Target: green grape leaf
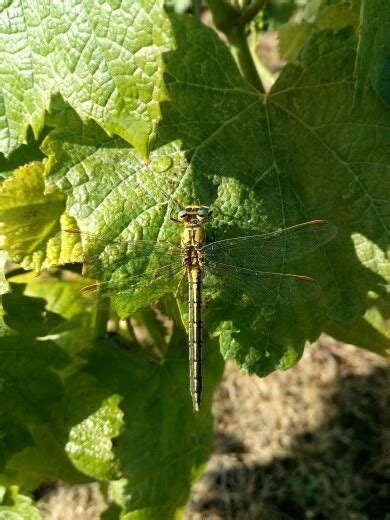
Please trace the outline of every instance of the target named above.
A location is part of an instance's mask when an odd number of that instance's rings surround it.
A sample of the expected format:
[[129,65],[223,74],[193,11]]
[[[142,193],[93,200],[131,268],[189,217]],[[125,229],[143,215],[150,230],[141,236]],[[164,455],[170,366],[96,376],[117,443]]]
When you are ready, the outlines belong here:
[[111,439],[119,435],[122,425],[122,413],[118,406],[120,401],[119,396],[113,395],[106,399],[98,410],[71,429],[68,442],[65,449],[70,459],[79,470],[95,479],[106,480],[112,480],[118,476],[119,468],[118,460],[114,460],[114,455],[111,449],[112,445]]
[[[173,196],[187,200],[190,179],[186,172],[188,164],[177,143],[169,143],[151,152],[150,160],[146,163],[138,153],[121,139],[110,139],[94,124],[83,125],[74,114],[65,114],[63,118],[71,127],[53,131],[43,144],[43,148],[49,157],[47,167],[50,183],[68,195],[66,211],[75,216],[81,229],[93,234],[87,246],[97,246],[97,253],[102,253],[114,235],[120,240],[147,240],[151,242],[167,240],[178,244],[180,230],[169,219],[170,211],[167,207]],[[140,307],[149,304],[168,291],[173,291],[177,282],[176,272],[172,272],[172,276],[167,277],[166,283],[160,286],[158,279],[131,298],[125,293],[123,297],[118,293],[115,297],[116,309],[121,317],[126,317]],[[121,252],[121,244],[114,252],[115,244],[104,255],[97,258],[100,268],[104,271],[103,278],[107,276],[115,281],[120,281],[129,261]],[[170,254],[169,258],[163,257],[147,258],[148,269],[168,262],[173,259],[177,264],[177,273],[180,268],[180,256]],[[134,275],[146,268],[141,255]],[[107,213],[113,216],[113,221],[105,223]],[[85,175],[85,165],[94,175]],[[49,246],[51,257],[55,252],[55,248]],[[131,261],[137,261],[134,254]],[[153,248],[149,246],[152,257]],[[70,249],[72,254],[77,250]]]
[[0,233],[3,237],[2,246],[8,253],[10,258],[18,262],[26,269],[32,269],[40,270],[53,265],[72,261],[80,256],[80,247],[76,245],[73,237],[56,236],[62,227],[74,227],[74,221],[64,214],[65,206],[64,196],[56,190],[46,190],[43,173],[45,167],[39,162],[32,162],[15,170],[11,176],[6,179],[0,187]]
[[[48,335],[54,332],[57,328],[63,324],[64,320],[60,315],[46,310],[46,301],[42,298],[29,298],[23,295],[24,285],[14,285],[12,294],[8,294],[3,297],[4,321],[9,328],[21,335],[34,338]],[[25,325],[28,318],[28,326]]]
[[378,296],[374,295],[368,299],[367,306],[367,310],[363,317],[359,318],[353,325],[348,327],[342,324],[335,322],[329,322],[326,327],[325,331],[329,334],[344,342],[353,344],[384,356],[388,355],[390,351],[390,329],[389,325],[390,313],[390,299],[385,297],[378,298]]
[[[301,18],[309,22],[315,22],[319,19],[329,19],[334,23],[333,27],[327,26],[323,28],[330,29],[339,29],[345,25],[339,25],[349,18],[349,23],[358,24],[358,21],[362,0],[310,0],[305,3],[304,8],[301,13]],[[338,12],[340,16],[336,16]]]
[[122,508],[118,505],[114,503],[112,503],[101,515],[101,520],[122,520],[124,516],[121,516],[122,510]]
[[[77,455],[77,467],[97,478],[105,478],[120,468],[124,477],[112,492],[116,501],[127,511],[142,509],[166,510],[172,512],[185,502],[193,479],[206,460],[210,449],[212,432],[211,400],[213,391],[222,374],[223,364],[215,340],[206,343],[204,349],[205,379],[203,404],[201,412],[194,414],[188,389],[188,354],[181,341],[179,346],[173,344],[160,364],[152,365],[145,354],[140,349],[120,350],[113,341],[106,340],[95,343],[94,348],[84,354],[86,363],[68,383],[69,392],[68,401],[74,402],[72,395],[79,395],[80,409],[68,418],[74,425],[70,433],[69,450],[73,461]],[[90,443],[96,435],[96,430],[105,432],[96,445],[103,446],[101,451]],[[110,437],[115,439],[114,448],[110,451]],[[118,402],[123,414],[123,427],[118,407]],[[85,418],[77,424],[77,416]],[[88,399],[80,399],[80,395],[85,395]],[[110,457],[115,453],[115,461]]]
[[330,30],[337,31],[347,26],[351,26],[357,30],[359,26],[360,0],[347,3],[341,1],[329,4],[324,3],[318,13],[315,20],[315,24],[319,30]]
[[66,2],[60,2],[53,5],[41,0],[25,9],[22,0],[6,3],[0,13],[0,24],[3,28],[0,38],[0,52],[2,56],[2,84],[0,92],[0,150],[7,155],[26,139],[27,128],[31,125],[36,139],[44,123],[44,112],[49,106],[51,95],[59,92],[73,107],[84,120],[93,119],[110,134],[117,134],[130,142],[146,157],[160,117],[159,102],[166,98],[163,86],[163,65],[161,55],[170,43],[168,19],[164,11],[162,0],[136,0],[96,2],[92,0],[80,0],[71,5]]
[[349,26],[354,28],[357,31],[359,27],[359,17],[361,0],[351,0],[348,4],[342,0],[314,0],[308,4],[304,10],[300,21],[291,21],[280,26],[278,30],[279,48],[281,58],[289,62],[294,61],[298,58],[299,53],[310,35],[320,31],[328,30],[337,31]]
[[42,518],[32,499],[26,496],[19,494],[17,486],[11,486],[7,488],[0,488],[0,520],[42,520]]
[[385,105],[390,109],[390,3],[386,0],[372,0],[370,1],[364,1],[362,7],[362,20],[360,37],[356,62],[356,78],[357,76],[355,99],[355,107],[358,108],[364,101],[364,93],[372,85],[375,91]]
[[85,309],[80,303],[77,293],[85,284],[84,278],[69,272],[64,272],[64,279],[49,279],[43,276],[38,277],[32,272],[10,276],[9,281],[15,284],[27,284],[24,292],[25,296],[46,299],[46,309],[51,312],[55,313],[68,320],[76,316],[85,311]]
[[[111,482],[109,488],[109,495],[111,499],[125,505],[119,507],[115,501],[113,507],[108,513],[113,515],[113,520],[153,520],[157,518],[160,520],[183,520],[184,514],[185,506],[177,508],[172,500],[171,504],[161,505],[155,507],[149,507],[128,512],[128,508],[126,506],[126,497],[129,490],[126,492],[127,481],[123,479]],[[112,516],[107,516],[108,520],[111,520]],[[106,519],[104,515],[102,519]]]
[[302,22],[288,23],[281,26],[278,31],[279,48],[279,52],[282,59],[288,62],[294,61],[298,57],[299,53],[308,37],[314,32],[313,24],[303,21]]
[[[275,0],[266,4],[265,13],[265,19],[270,30],[275,30],[282,24],[288,21],[296,10],[300,8],[306,4],[310,0]],[[248,4],[251,2],[247,2]]]
[[[70,461],[64,450],[66,443],[66,438],[65,434],[60,436],[60,431],[56,422],[50,416],[45,423],[30,425],[28,429],[33,440],[33,444],[27,444],[20,450],[9,458],[4,469],[0,474],[0,484],[8,485],[17,483],[22,490],[33,491],[43,482],[49,480],[62,480],[72,484],[79,484],[92,481],[87,476],[77,471]],[[62,411],[62,409],[59,404],[59,410]]]
[[[24,485],[39,484],[42,480],[55,476],[72,476],[75,472],[70,470],[56,433],[51,430],[51,408],[62,399],[63,390],[60,378],[55,372],[67,363],[68,357],[51,341],[38,341],[26,336],[8,335],[0,338],[1,378],[0,408],[2,412],[1,429],[3,439],[13,439],[4,446],[0,445],[2,465],[6,465],[0,479],[1,482],[17,482]],[[48,465],[54,472],[48,471]],[[49,458],[44,454],[51,453]]]
[[[45,165],[48,182],[67,194],[67,209],[83,230],[100,235],[97,255],[105,277],[118,280],[137,263],[138,272],[158,273],[158,266],[174,263],[174,257],[151,246],[147,257],[128,259],[130,266],[116,261],[108,252],[116,239],[147,240],[154,244],[164,240],[178,244],[179,228],[169,218],[177,200],[180,205],[195,202],[214,206],[214,215],[208,231],[216,239],[267,232],[301,222],[321,218],[334,222],[339,230],[338,237],[327,245],[286,267],[289,271],[316,277],[323,289],[322,301],[287,308],[250,309],[216,306],[207,319],[210,332],[221,334],[222,349],[226,357],[234,356],[243,368],[263,375],[276,368],[286,368],[299,357],[305,341],[316,337],[329,319],[348,325],[364,314],[367,292],[381,294],[389,266],[383,254],[388,242],[388,184],[384,180],[389,167],[388,116],[372,90],[365,92],[365,104],[358,113],[352,111],[355,82],[353,78],[357,42],[349,30],[320,32],[310,37],[297,62],[286,66],[270,93],[265,96],[254,90],[241,76],[227,48],[211,30],[188,16],[171,16],[172,30],[177,43],[176,49],[164,54],[167,88],[171,101],[161,104],[162,118],[155,147],[146,163],[121,138],[110,138],[94,123],[83,125],[72,112],[59,114],[64,126],[51,131],[42,146],[49,158]],[[120,316],[126,316],[136,307],[151,303],[165,292],[176,290],[172,279],[163,287],[155,276],[144,284],[136,297],[116,301]],[[355,243],[353,236],[365,237],[360,246]]]
[[1,429],[0,460],[2,468],[0,482],[4,484],[17,483],[25,489],[33,489],[47,478],[62,478],[76,483],[83,481],[78,472],[74,469],[64,453],[66,435],[62,441],[59,437],[59,430],[53,422],[53,408],[61,403],[63,398],[63,385],[58,371],[66,369],[70,362],[70,357],[52,340],[42,338],[58,329],[59,316],[44,309],[44,300],[37,298],[29,298],[22,294],[23,286],[12,284],[12,292],[4,296],[5,322],[8,326],[0,340],[0,388]]
[[62,386],[59,378],[52,369],[62,367],[67,358],[54,343],[48,341],[42,342],[30,340],[26,337],[22,340],[17,336],[0,337],[2,385],[1,401],[2,418],[6,417],[13,421],[18,421],[22,424],[28,424],[47,420],[50,406],[62,397]]
[[25,447],[33,444],[33,440],[29,430],[24,425],[13,422],[0,421],[0,470],[3,470],[6,463],[14,453],[21,451]]
[[[86,285],[86,280],[80,276],[64,270],[61,279],[48,278],[45,274],[38,276],[32,271],[26,273],[10,276],[8,281],[12,282],[14,289],[19,283],[25,286],[23,295],[31,298],[25,298],[23,308],[27,305],[36,311],[29,319],[39,318],[39,314],[45,300],[44,318],[47,324],[50,319],[53,325],[51,332],[56,334],[56,343],[70,354],[75,354],[89,347],[90,340],[94,337],[95,319],[94,313],[86,311],[85,305],[80,304],[79,290]],[[21,310],[15,303],[15,313],[12,318],[16,323],[16,327],[23,333],[26,329],[24,316],[31,314]],[[41,327],[42,323],[38,323],[36,327]],[[31,333],[31,327],[28,332]],[[79,334],[81,329],[83,333]]]

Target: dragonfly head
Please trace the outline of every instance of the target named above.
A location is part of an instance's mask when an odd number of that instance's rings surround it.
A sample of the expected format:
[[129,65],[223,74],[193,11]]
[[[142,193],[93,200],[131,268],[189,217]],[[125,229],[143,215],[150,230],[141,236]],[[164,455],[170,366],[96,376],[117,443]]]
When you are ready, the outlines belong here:
[[212,211],[210,207],[204,206],[194,205],[190,205],[185,208],[178,213],[178,219],[181,223],[191,225],[195,225],[200,223],[204,223],[212,216]]

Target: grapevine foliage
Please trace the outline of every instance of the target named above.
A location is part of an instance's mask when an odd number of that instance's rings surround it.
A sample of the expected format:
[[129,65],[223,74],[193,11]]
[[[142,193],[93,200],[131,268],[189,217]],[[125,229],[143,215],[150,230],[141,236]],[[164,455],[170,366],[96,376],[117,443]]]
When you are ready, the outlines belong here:
[[[48,479],[60,479],[72,483],[109,481],[110,513],[118,518],[172,519],[186,501],[191,484],[200,473],[211,448],[212,424],[211,407],[212,393],[222,374],[224,358],[233,358],[241,368],[262,376],[276,369],[288,369],[301,355],[304,345],[325,330],[338,338],[381,353],[390,345],[385,325],[389,310],[385,286],[390,276],[386,252],[389,242],[389,132],[390,8],[384,0],[342,2],[326,0],[307,3],[300,21],[279,26],[280,52],[287,62],[269,93],[258,92],[242,75],[227,44],[211,29],[189,14],[176,14],[159,0],[92,1],[78,0],[71,10],[65,1],[54,6],[39,0],[23,11],[22,1],[9,2],[0,12],[0,54],[3,65],[0,98],[0,217],[4,251],[1,255],[0,293],[4,295],[0,327],[1,372],[0,387],[0,512],[13,512],[19,518],[39,518],[39,513],[26,494]],[[176,201],[182,205],[192,202],[213,206],[214,216],[208,231],[218,239],[263,233],[313,219],[328,219],[340,230],[335,240],[287,267],[289,271],[316,277],[322,288],[322,299],[316,303],[256,309],[213,302],[205,312],[204,381],[203,412],[194,416],[187,387],[186,310],[181,290],[175,299],[173,286],[156,295],[152,283],[136,301],[115,306],[115,315],[127,320],[130,311],[140,327],[147,330],[147,340],[140,340],[130,327],[106,338],[101,331],[109,312],[85,310],[76,294],[85,283],[74,263],[81,260],[82,243],[60,231],[73,226],[100,236],[103,250],[117,239],[177,242],[179,230],[168,218]],[[107,278],[115,276],[116,263],[102,255],[102,270]],[[6,256],[24,268],[24,274],[12,264],[5,279],[4,268]],[[161,321],[160,314],[144,308],[152,304],[173,322]],[[51,267],[52,275],[35,275]]]

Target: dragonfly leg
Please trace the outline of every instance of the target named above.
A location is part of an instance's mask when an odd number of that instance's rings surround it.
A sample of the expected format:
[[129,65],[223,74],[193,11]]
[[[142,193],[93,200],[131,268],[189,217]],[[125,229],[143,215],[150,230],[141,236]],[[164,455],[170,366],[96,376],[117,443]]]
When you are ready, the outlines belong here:
[[182,275],[179,282],[175,292],[174,295],[175,298],[177,298],[182,284],[184,279],[185,279],[187,274],[186,271],[183,271]]
[[197,252],[197,257],[199,266],[202,270],[203,272],[204,267],[208,266],[207,265],[206,259],[204,257],[204,253],[203,249],[199,249]]
[[[180,223],[182,222],[178,219],[172,216],[174,211],[174,207],[171,207],[170,215],[169,217],[171,221],[176,223]],[[177,201],[174,200],[174,201],[177,205]]]

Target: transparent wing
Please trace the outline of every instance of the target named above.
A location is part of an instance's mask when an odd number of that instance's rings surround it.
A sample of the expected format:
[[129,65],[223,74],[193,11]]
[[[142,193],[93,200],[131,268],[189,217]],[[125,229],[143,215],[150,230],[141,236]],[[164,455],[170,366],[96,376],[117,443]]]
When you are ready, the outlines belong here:
[[233,265],[244,268],[269,271],[314,250],[334,238],[337,234],[337,227],[333,224],[323,220],[314,220],[277,231],[272,233],[222,240],[204,246],[204,254],[207,261]]
[[250,298],[252,304],[260,306],[266,306],[280,304],[294,304],[318,297],[320,293],[320,288],[313,278],[299,275],[279,273],[263,272],[210,262],[207,267],[207,271],[221,281],[221,288],[220,297],[232,304],[239,303],[242,299],[242,295],[245,294]]
[[80,251],[79,260],[84,263],[85,271],[89,276],[98,278],[102,274],[108,271],[111,273],[118,272],[121,277],[127,276],[130,277],[146,271],[153,271],[159,264],[168,265],[180,263],[180,248],[177,246],[168,242],[156,242],[139,240],[132,241],[104,238],[99,235],[80,231],[76,229],[69,229],[60,233],[61,237],[67,242],[75,240],[82,246]]
[[69,229],[61,232],[62,237],[70,248],[80,246],[79,260],[84,264],[84,274],[103,281],[85,287],[80,291],[79,302],[83,305],[104,308],[112,304],[121,316],[129,315],[138,309],[147,306],[168,292],[175,290],[182,271],[180,248],[168,242],[163,242],[114,240],[74,229]]
[[79,302],[86,306],[96,306],[102,308],[106,308],[113,304],[120,314],[130,314],[141,308],[150,304],[168,292],[175,290],[179,282],[183,272],[181,262],[176,261],[174,264],[162,266],[145,272],[139,275],[126,277],[119,280],[112,279],[108,281],[88,285],[81,289],[79,293]]

